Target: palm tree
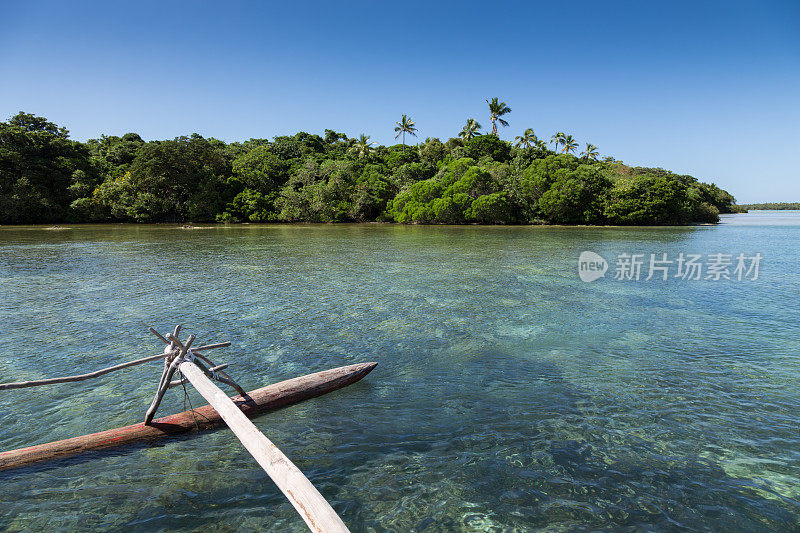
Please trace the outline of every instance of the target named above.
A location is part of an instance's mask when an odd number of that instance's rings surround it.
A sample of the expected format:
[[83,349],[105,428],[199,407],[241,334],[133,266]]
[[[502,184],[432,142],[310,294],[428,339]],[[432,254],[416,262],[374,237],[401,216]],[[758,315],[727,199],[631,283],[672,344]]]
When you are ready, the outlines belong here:
[[575,151],[579,145],[578,144],[571,135],[565,135],[561,141],[564,147],[563,149],[563,153],[567,153]]
[[461,132],[457,135],[465,140],[469,140],[476,136],[482,135],[479,131],[482,127],[474,118],[469,118],[466,123]]
[[551,139],[551,143],[555,143],[553,144],[555,145],[554,150],[557,154],[558,152],[558,148],[565,136],[566,135],[562,132],[558,132],[552,136]]
[[368,156],[372,148],[375,143],[370,141],[370,137],[362,133],[359,138],[351,148],[351,151],[357,153],[359,158],[366,156]]
[[599,157],[599,154],[597,146],[587,142],[585,151],[580,154],[583,159],[587,160],[591,159],[597,161]]
[[489,107],[490,114],[490,118],[492,122],[492,133],[497,136],[498,135],[497,126],[498,121],[504,127],[509,126],[509,123],[500,117],[511,112],[511,108],[507,106],[505,102],[499,102],[497,97],[493,97],[491,102],[487,99],[486,101]]
[[517,136],[515,139],[515,146],[520,147],[530,148],[538,143],[539,141],[532,128],[527,128],[524,132],[522,136]]
[[537,139],[534,144],[534,147],[539,150],[543,151],[547,150],[547,143],[542,139]]
[[417,129],[415,126],[415,122],[408,117],[404,114],[403,114],[400,122],[396,122],[397,126],[394,130],[397,134],[396,133],[395,140],[402,134],[402,142],[405,150],[405,134],[408,133],[411,135],[416,137],[416,133]]

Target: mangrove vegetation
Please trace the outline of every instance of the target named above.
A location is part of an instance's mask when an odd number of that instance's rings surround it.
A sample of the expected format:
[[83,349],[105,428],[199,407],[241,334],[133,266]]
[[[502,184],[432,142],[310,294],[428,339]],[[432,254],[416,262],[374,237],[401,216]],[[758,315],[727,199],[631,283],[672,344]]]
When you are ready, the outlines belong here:
[[510,106],[496,98],[487,101],[488,134],[475,117],[467,119],[462,129],[445,141],[430,137],[413,145],[408,142],[419,134],[417,123],[405,114],[393,125],[397,146],[379,146],[363,133],[357,139],[333,130],[227,143],[195,134],[168,140],[145,141],[136,133],[79,141],[70,139],[68,131],[42,117],[22,112],[0,123],[0,224],[79,222],[359,222],[376,221],[428,224],[571,224],[666,225],[718,221],[718,215],[736,210],[734,197],[715,185],[662,169],[631,166],[608,156],[601,157],[598,147],[588,142],[582,146],[570,133],[556,132],[547,143],[528,127],[511,143],[498,138],[498,127],[507,128]]

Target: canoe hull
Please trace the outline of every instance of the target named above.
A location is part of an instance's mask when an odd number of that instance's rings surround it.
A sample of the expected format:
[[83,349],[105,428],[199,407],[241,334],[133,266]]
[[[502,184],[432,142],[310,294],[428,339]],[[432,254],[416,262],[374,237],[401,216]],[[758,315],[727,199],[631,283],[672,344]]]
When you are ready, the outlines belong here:
[[[131,444],[159,440],[200,430],[212,429],[224,424],[218,413],[209,404],[196,409],[175,414],[154,420],[151,425],[137,424],[72,438],[4,452],[0,452],[0,470],[5,470]],[[336,368],[291,379],[251,391],[246,397],[238,396],[231,398],[248,418],[270,410],[328,393],[356,382],[368,374],[378,363],[370,362]]]

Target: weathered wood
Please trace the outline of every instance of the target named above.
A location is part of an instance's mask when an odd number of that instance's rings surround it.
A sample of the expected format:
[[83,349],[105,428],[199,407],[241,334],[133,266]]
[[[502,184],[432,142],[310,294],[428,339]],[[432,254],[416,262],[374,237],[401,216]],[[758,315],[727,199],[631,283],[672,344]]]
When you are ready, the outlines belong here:
[[152,327],[149,327],[149,331],[163,341],[166,345],[172,344],[167,339],[156,330]]
[[175,357],[162,375],[161,381],[158,388],[155,396],[145,415],[144,424],[149,425],[152,421],[157,410],[168,388],[170,382],[180,363],[180,357]]
[[231,342],[229,341],[223,341],[225,342],[215,343],[211,344],[202,346],[193,351],[198,351],[207,350],[231,346]]
[[176,345],[179,349],[178,353],[170,362],[169,366],[162,374],[161,380],[155,396],[145,415],[144,424],[146,425],[150,424],[168,388],[169,384],[183,357],[187,352],[195,339],[195,335],[190,335],[186,341],[185,345],[180,343],[176,336],[180,330],[181,325],[177,325],[175,329],[175,334],[166,336],[172,341],[171,347]]
[[44,385],[82,381],[104,375],[114,371],[149,362],[164,358],[166,354],[158,354],[160,355],[151,356],[109,367],[93,372],[85,374],[37,380],[0,384],[0,390],[4,390],[21,388]]
[[241,394],[245,394],[245,392],[241,386],[236,382],[228,376],[228,374],[223,371],[219,371],[212,374],[213,379],[226,384],[232,387],[237,393]]
[[[204,365],[195,359],[195,363],[206,375],[212,379],[231,386],[237,393],[243,396],[247,394],[245,390],[236,382],[222,370],[230,365],[226,364],[218,365],[207,369]],[[168,389],[186,383],[186,378],[171,381],[167,387]]]
[[[171,381],[168,388],[173,388],[179,386],[188,382],[188,381],[184,376],[184,378],[176,380]],[[210,372],[215,372],[220,371],[228,367],[230,365],[227,363],[223,363],[223,364],[215,366],[209,369]]]
[[[170,334],[166,337],[175,345],[181,349],[181,355],[184,355],[190,348],[196,337],[194,334],[190,335],[187,340],[183,345],[177,337],[177,335]],[[180,326],[176,326],[176,331],[179,331]]]
[[219,371],[218,373],[213,373],[202,363],[197,360],[194,356],[198,356],[198,358],[212,366],[214,365],[211,360],[193,351],[188,351],[186,358],[191,360],[209,377],[215,380],[230,386],[240,395],[245,395],[246,391],[223,371]]
[[210,365],[210,366],[214,366],[214,363],[208,357],[201,353],[197,350],[191,350],[192,355],[195,356],[203,361],[204,361]]
[[[204,350],[208,350],[231,346],[231,341],[223,341],[225,342],[214,343],[202,346],[196,349],[195,352]],[[148,330],[160,339],[166,344],[175,344],[169,340],[162,335],[156,330],[152,326]],[[180,330],[181,325],[177,325],[172,336],[176,338]]]
[[[209,404],[203,407],[154,420],[149,426],[140,423],[129,426],[0,453],[0,470],[22,467],[28,465],[136,443],[160,440],[176,435],[214,428],[222,423],[221,417]],[[294,378],[249,392],[246,397],[239,396],[232,398],[242,412],[249,417],[290,404],[325,394],[358,381],[370,372],[378,363],[371,362],[346,366]]]
[[215,409],[247,450],[276,484],[295,508],[311,530],[315,532],[348,532],[347,527],[330,505],[296,465],[261,432],[223,391],[212,382],[199,367],[189,360],[184,360],[180,365],[180,371]]

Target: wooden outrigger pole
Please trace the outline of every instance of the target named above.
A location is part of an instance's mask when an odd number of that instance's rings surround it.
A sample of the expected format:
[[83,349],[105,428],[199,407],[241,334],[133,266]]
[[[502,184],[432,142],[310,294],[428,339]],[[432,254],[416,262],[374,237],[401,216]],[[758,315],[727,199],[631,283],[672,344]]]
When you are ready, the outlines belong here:
[[305,476],[237,407],[230,398],[209,379],[189,358],[179,364],[180,370],[203,396],[217,411],[228,426],[284,494],[313,532],[348,532],[348,528],[326,500]]
[[212,378],[230,384],[238,390],[242,389],[226,376],[218,376],[206,369],[189,349],[195,338],[192,334],[185,343],[181,343],[176,336],[180,328],[176,327],[175,334],[168,336],[169,342],[167,348],[171,349],[178,348],[172,359],[167,357],[161,383],[155,398],[147,412],[144,424],[150,423],[161,400],[169,385],[176,370],[181,372],[219,414],[240,441],[292,504],[303,519],[311,531],[322,533],[327,532],[335,533],[348,532],[348,528],[330,505],[299,469],[242,413],[228,396],[208,378]]
[[[311,530],[317,532],[347,532],[347,527],[320,493],[303,474],[248,418],[259,411],[328,392],[359,380],[375,367],[377,363],[365,363],[335,369],[293,379],[247,393],[221,370],[228,365],[216,365],[198,350],[227,346],[231,343],[219,343],[202,347],[195,352],[190,349],[195,337],[191,335],[184,344],[177,339],[179,327],[165,337],[150,328],[167,345],[164,351],[164,368],[157,392],[146,414],[144,423],[76,438],[0,453],[0,470],[17,467],[49,459],[71,456],[86,451],[105,448],[190,431],[189,415],[196,429],[214,426],[223,420],[292,504]],[[188,380],[211,405],[153,421],[153,417],[166,391]],[[159,358],[154,356],[84,375],[0,385],[0,390],[55,383],[78,381]],[[212,379],[231,385],[242,395],[231,399],[213,383]],[[185,377],[177,381],[171,379],[177,370]],[[291,385],[299,386],[300,390],[292,390]]]

